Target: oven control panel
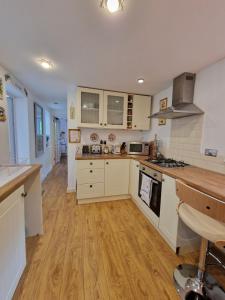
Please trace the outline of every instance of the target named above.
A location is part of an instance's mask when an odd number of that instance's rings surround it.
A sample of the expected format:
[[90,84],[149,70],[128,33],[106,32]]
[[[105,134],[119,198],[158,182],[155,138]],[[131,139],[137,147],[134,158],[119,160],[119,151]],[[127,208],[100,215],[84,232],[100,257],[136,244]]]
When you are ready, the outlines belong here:
[[162,173],[160,173],[160,172],[148,167],[144,165],[140,164],[140,171],[148,175],[158,181],[162,182]]

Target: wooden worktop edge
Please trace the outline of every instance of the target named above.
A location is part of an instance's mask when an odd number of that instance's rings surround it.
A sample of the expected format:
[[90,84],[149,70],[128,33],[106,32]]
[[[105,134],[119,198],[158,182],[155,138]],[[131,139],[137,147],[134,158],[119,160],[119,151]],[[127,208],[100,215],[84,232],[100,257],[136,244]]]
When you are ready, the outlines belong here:
[[31,168],[23,173],[21,174],[17,177],[1,187],[0,188],[0,203],[18,188],[26,182],[26,181],[29,177],[37,172],[39,172],[42,166],[39,164],[35,164],[33,165],[25,165],[27,166],[31,166]]

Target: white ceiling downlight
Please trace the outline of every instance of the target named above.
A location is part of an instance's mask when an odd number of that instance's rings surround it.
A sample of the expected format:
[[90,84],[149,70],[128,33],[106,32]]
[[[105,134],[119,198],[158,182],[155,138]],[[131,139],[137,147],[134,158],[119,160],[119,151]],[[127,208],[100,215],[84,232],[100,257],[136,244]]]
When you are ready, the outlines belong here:
[[138,80],[137,78],[137,82],[140,84],[143,84],[144,83],[144,79],[143,78],[139,78]]
[[124,0],[101,0],[101,2],[100,6],[107,9],[110,13],[114,13],[122,9],[123,9],[123,4]]
[[43,69],[49,70],[53,68],[53,63],[50,61],[46,59],[42,58],[38,60],[38,62]]

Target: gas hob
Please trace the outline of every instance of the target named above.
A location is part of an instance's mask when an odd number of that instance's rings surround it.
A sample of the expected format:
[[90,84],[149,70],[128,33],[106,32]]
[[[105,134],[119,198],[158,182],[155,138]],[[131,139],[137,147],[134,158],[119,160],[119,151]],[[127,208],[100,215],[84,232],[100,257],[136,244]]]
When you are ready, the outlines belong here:
[[151,163],[155,164],[161,167],[170,168],[185,167],[189,165],[183,161],[177,161],[173,159],[163,159],[155,160],[147,159],[149,160],[145,160]]

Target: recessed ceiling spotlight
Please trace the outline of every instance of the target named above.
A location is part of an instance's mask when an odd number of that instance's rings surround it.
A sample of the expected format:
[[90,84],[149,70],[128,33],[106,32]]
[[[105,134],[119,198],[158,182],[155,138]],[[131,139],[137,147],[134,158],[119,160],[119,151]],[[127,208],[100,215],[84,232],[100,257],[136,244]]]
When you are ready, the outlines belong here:
[[144,79],[143,78],[139,78],[138,80],[137,78],[137,82],[140,84],[143,84],[144,83]]
[[45,70],[49,70],[53,68],[53,63],[50,61],[46,59],[43,58],[38,61],[42,68],[47,69]]
[[107,10],[111,13],[114,13],[118,11],[123,9],[123,6],[124,0],[101,0],[100,6],[104,8],[109,9]]

